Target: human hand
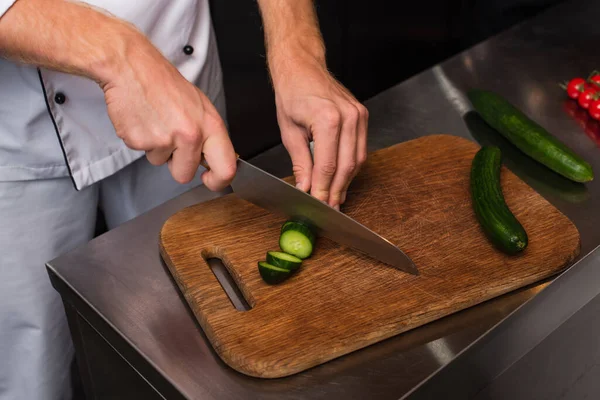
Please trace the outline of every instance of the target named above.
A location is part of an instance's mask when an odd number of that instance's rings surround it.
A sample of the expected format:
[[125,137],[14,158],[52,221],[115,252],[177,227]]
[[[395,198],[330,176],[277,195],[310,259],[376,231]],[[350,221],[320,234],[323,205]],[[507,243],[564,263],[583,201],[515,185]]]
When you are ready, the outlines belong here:
[[[282,142],[291,157],[297,187],[304,191],[310,191],[311,195],[339,210],[341,204],[345,203],[348,187],[367,158],[368,110],[354,98],[352,94],[331,76],[323,62],[309,54],[300,51],[294,54],[288,51],[284,58],[273,56],[270,66],[275,91],[278,122],[281,130]],[[314,143],[314,162],[309,147],[311,139]]]
[[101,84],[104,91],[109,115],[119,137],[132,149],[145,151],[148,161],[154,165],[161,165],[166,162],[174,179],[180,183],[186,183],[192,180],[202,160],[203,154],[210,169],[203,173],[202,180],[209,190],[220,190],[230,184],[236,172],[236,156],[225,126],[224,122],[214,106],[202,91],[184,78],[175,67],[171,64],[149,43],[137,43],[135,48],[139,49],[130,55],[119,67],[113,79]]

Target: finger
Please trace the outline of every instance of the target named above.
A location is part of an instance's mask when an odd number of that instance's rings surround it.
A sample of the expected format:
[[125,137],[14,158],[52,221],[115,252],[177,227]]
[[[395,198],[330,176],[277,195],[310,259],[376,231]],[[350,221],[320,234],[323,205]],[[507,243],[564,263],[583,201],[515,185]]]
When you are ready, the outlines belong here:
[[231,142],[224,123],[219,116],[214,114],[210,117],[214,120],[206,124],[207,132],[206,140],[204,142],[202,151],[206,161],[210,169],[202,174],[202,179],[205,185],[209,190],[216,191],[222,190],[229,185],[235,176],[237,163],[236,153]]
[[[129,148],[133,150],[144,151],[149,151],[155,149],[157,146],[157,140],[155,136],[151,134],[146,130],[142,128],[137,128],[126,131],[121,130],[117,132],[117,136],[122,139],[123,143]],[[144,124],[139,126],[145,126]]]
[[368,122],[369,114],[367,108],[359,104],[357,107],[359,114],[357,134],[356,157],[356,167],[351,179],[348,180],[342,192],[341,200],[341,204],[346,203],[347,192],[350,185],[360,171],[367,159],[367,149],[368,127]]
[[146,157],[151,164],[157,166],[161,165],[167,162],[170,158],[173,152],[174,148],[157,148],[146,152]]
[[328,202],[331,183],[337,168],[338,143],[340,134],[341,119],[341,115],[337,108],[332,106],[328,108],[322,109],[320,113],[316,114],[316,121],[312,124],[313,128],[314,152],[314,163],[312,172],[311,195],[324,202]]
[[367,149],[368,129],[368,125],[369,113],[366,107],[359,104],[357,107],[359,114],[358,125],[357,148],[356,146],[357,154],[357,172],[367,160]]
[[308,135],[306,133],[305,129],[297,125],[291,123],[286,125],[282,130],[282,143],[290,155],[293,167],[293,172],[296,183],[296,187],[305,192],[309,191],[311,187],[311,177],[313,165],[312,155],[310,151]]
[[337,169],[332,181],[329,199],[329,204],[334,208],[339,209],[344,191],[350,181],[354,175],[357,164],[356,155],[357,157],[357,141],[359,113],[357,108],[351,104],[344,113],[339,144],[338,152]]
[[195,176],[201,160],[202,148],[197,146],[182,146],[177,148],[173,151],[171,159],[167,163],[172,176],[177,182],[182,184],[189,183]]

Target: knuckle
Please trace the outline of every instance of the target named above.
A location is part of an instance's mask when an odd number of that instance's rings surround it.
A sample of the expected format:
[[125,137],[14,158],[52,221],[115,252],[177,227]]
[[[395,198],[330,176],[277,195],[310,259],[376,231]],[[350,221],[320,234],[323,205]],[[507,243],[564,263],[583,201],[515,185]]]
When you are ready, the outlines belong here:
[[227,129],[226,125],[224,121],[217,112],[214,114],[208,114],[206,117],[209,122],[212,129],[218,132],[225,132]]
[[369,111],[368,110],[364,105],[360,104],[358,104],[357,107],[359,113],[359,117],[363,119],[368,119],[369,115]]
[[344,163],[344,164],[342,168],[342,172],[346,175],[351,175],[356,169],[358,165],[357,164],[357,160],[355,159],[351,159]]
[[337,107],[331,105],[323,108],[320,112],[320,117],[324,124],[329,128],[334,128],[334,129],[338,128],[341,122],[341,114]]
[[231,181],[235,177],[237,169],[236,170],[236,165],[234,162],[233,164],[229,164],[225,165],[219,173],[220,177],[224,180],[227,181]]
[[350,123],[354,125],[356,125],[358,122],[360,116],[358,108],[354,106],[349,106],[345,113],[346,120]]
[[197,131],[191,130],[182,130],[179,135],[180,141],[185,144],[188,145],[195,145],[200,143],[200,136]]
[[335,162],[331,161],[326,161],[328,162],[324,162],[317,167],[317,169],[321,174],[325,176],[330,177],[334,175],[337,169],[337,166]]
[[177,132],[177,136],[180,142],[187,145],[198,145],[201,141],[201,137],[200,130],[196,124],[189,120],[185,122],[182,122],[179,128],[176,132]]
[[126,145],[132,149],[137,150],[142,150],[143,145],[140,137],[136,135],[131,135],[133,136],[126,136],[122,139]]
[[302,175],[309,172],[308,169],[304,166],[300,164],[293,164],[292,169],[293,174],[296,175]]

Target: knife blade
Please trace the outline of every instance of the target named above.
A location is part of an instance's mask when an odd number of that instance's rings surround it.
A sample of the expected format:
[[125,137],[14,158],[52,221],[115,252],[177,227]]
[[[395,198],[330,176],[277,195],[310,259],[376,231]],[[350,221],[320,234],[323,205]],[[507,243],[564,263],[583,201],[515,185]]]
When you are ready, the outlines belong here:
[[[400,249],[389,241],[340,211],[317,199],[311,195],[253,165],[242,159],[237,155],[237,172],[230,185],[234,193],[241,198],[273,213],[289,218],[303,220],[313,227],[320,235],[324,236],[337,243],[344,245],[404,272],[414,275],[419,275],[418,269],[412,260]],[[202,164],[206,169],[210,168],[203,157]]]

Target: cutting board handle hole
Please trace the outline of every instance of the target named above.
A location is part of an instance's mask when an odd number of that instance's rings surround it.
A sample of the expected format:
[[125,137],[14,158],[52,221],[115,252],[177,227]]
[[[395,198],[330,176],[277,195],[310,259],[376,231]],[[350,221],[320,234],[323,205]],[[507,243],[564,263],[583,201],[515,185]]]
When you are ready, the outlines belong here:
[[228,297],[234,307],[239,311],[247,311],[252,308],[243,295],[235,281],[232,277],[221,259],[217,257],[212,256],[210,257],[205,257],[205,260]]

